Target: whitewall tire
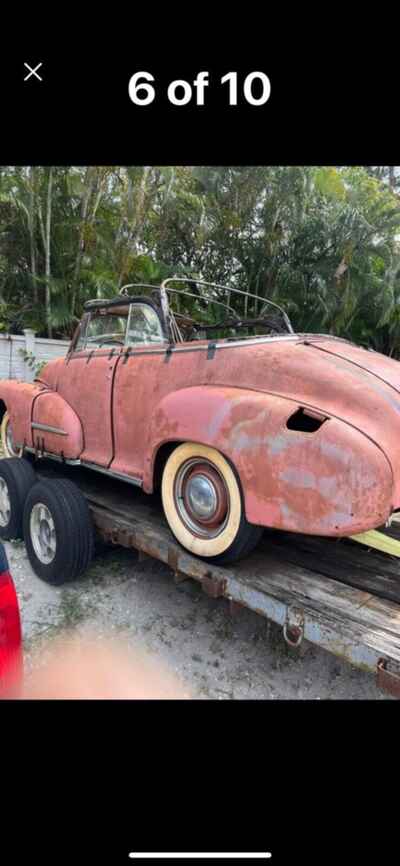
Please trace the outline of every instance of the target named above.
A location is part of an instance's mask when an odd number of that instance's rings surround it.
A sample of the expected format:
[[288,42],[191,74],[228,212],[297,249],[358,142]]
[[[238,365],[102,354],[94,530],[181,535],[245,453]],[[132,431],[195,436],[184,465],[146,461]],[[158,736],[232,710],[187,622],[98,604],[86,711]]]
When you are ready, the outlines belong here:
[[164,467],[161,492],[164,512],[172,533],[184,548],[197,556],[218,562],[232,562],[249,553],[257,543],[263,530],[248,523],[244,514],[243,500],[238,477],[228,461],[221,453],[211,447],[194,443],[185,443],[178,446],[170,455]]
[[9,458],[14,457],[20,457],[22,454],[22,450],[15,447],[9,413],[5,412],[1,423],[0,432],[0,436],[1,444],[5,457]]

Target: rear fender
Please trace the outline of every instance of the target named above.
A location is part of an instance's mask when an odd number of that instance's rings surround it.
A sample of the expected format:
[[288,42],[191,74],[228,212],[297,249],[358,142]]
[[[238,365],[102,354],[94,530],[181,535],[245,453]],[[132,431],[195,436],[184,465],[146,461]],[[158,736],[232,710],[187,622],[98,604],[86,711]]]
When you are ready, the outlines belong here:
[[151,492],[153,488],[153,475],[156,456],[160,447],[169,442],[190,441],[213,447],[228,457],[235,466],[240,476],[244,491],[247,478],[251,478],[253,474],[252,465],[260,447],[261,428],[263,436],[267,417],[272,413],[272,403],[281,403],[285,401],[247,390],[229,387],[195,386],[170,393],[160,402],[153,415],[149,431],[148,449],[144,468],[143,487],[146,492]]
[[154,414],[151,426],[143,487],[150,493],[153,483],[153,467],[158,448],[168,441],[193,441],[216,448],[230,460],[239,475],[243,492],[246,517],[251,523],[298,532],[321,535],[349,535],[382,525],[391,513],[393,498],[393,476],[388,459],[379,447],[360,431],[337,418],[329,418],[314,432],[287,428],[287,420],[299,408],[296,402],[283,397],[258,393],[243,389],[204,386],[184,389],[171,394],[162,400]]

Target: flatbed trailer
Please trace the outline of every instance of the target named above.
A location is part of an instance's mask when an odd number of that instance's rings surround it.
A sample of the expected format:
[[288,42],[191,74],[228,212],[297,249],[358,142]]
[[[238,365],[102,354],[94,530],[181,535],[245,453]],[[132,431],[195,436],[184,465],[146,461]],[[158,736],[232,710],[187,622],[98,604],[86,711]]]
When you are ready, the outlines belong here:
[[[101,474],[44,460],[35,460],[34,468],[40,477],[67,477],[77,485],[87,499],[96,531],[101,538],[114,544],[136,549],[139,553],[162,561],[170,567],[176,582],[190,578],[197,580],[209,597],[228,599],[232,612],[242,605],[282,626],[285,639],[291,646],[299,646],[304,639],[376,675],[378,686],[400,698],[400,558],[374,550],[348,539],[332,539],[275,531],[266,531],[256,551],[244,560],[228,567],[219,567],[188,554],[174,539],[163,516],[160,498],[156,495],[149,496],[133,485],[104,478]],[[392,527],[384,532],[387,539],[400,539],[400,527]]]

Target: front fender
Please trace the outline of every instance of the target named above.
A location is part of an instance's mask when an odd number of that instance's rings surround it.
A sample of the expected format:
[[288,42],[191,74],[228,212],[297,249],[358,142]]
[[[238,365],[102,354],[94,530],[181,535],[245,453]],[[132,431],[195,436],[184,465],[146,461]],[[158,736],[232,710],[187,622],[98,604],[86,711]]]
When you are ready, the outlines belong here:
[[338,418],[328,418],[316,432],[288,429],[287,421],[300,404],[284,397],[236,388],[200,386],[180,390],[170,394],[161,401],[154,413],[151,425],[143,486],[148,492],[152,490],[154,463],[158,449],[167,441],[193,441],[216,448],[230,460],[239,475],[243,491],[246,517],[251,523],[303,533],[325,535],[349,535],[381,525],[391,513],[393,494],[393,476],[387,456],[363,433]]
[[[36,398],[33,405],[32,424],[34,446],[51,453],[61,455],[66,459],[78,459],[84,449],[84,440],[81,422],[74,410],[59,394],[49,390],[43,390]],[[47,427],[52,428],[49,430],[43,429]]]
[[32,431],[31,426],[32,408],[35,398],[44,390],[42,385],[15,380],[10,379],[0,381],[0,398],[4,403],[9,414],[13,432],[14,442],[19,448],[24,444],[32,446]]
[[[0,384],[0,399],[4,402],[10,417],[14,440],[18,447],[25,445],[47,451],[53,454],[62,455],[67,459],[77,459],[83,451],[83,435],[81,422],[71,406],[58,394],[39,383],[27,383],[14,380],[2,380]],[[43,429],[43,425],[61,432],[54,432]],[[39,423],[42,427],[34,427]]]

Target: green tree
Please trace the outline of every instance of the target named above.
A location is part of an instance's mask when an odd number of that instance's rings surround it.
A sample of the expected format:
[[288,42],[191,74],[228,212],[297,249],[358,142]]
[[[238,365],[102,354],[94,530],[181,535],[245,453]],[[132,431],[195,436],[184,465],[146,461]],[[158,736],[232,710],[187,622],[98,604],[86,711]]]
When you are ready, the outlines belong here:
[[[14,331],[30,325],[43,335],[70,336],[88,298],[113,296],[124,284],[142,281],[157,285],[164,277],[179,274],[231,285],[244,291],[246,296],[229,298],[239,313],[254,314],[267,296],[286,307],[297,330],[335,333],[400,357],[400,281],[399,238],[400,234],[399,167],[244,166],[38,167],[4,167],[0,169],[0,328]],[[259,301],[250,298],[247,293],[255,294]],[[192,312],[197,302],[189,302]]]

